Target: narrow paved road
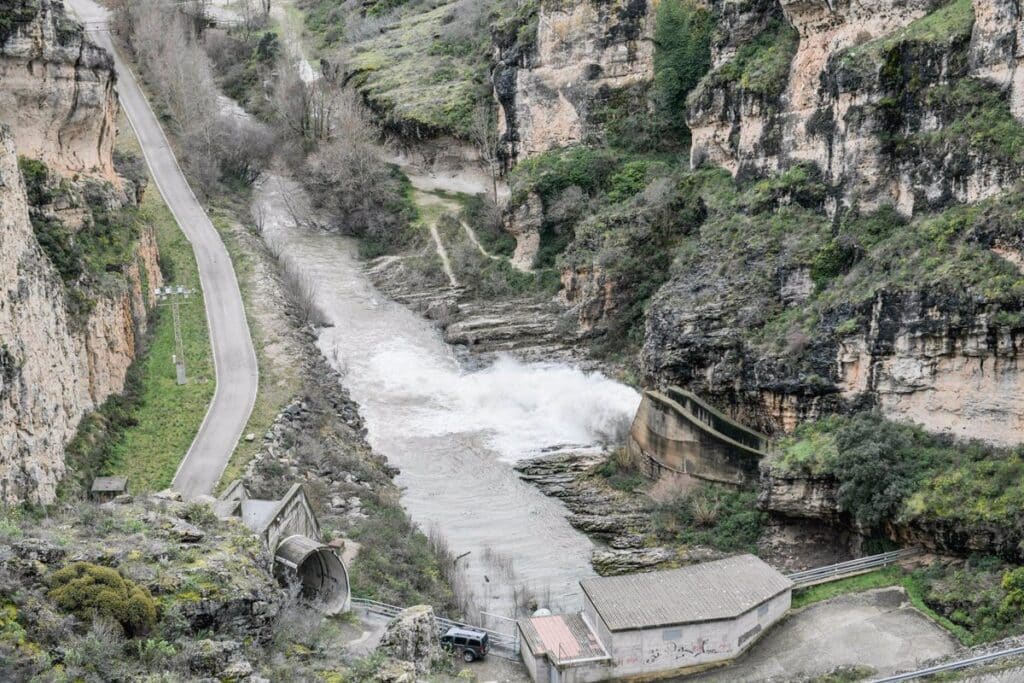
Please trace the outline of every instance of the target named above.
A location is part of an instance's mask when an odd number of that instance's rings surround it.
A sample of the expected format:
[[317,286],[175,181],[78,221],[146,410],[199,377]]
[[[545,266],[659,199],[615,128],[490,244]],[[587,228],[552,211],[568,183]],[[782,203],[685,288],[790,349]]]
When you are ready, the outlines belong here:
[[[172,483],[172,487],[188,499],[212,491],[224,470],[247,422],[255,400],[258,384],[258,367],[239,287],[229,255],[219,235],[187,184],[157,119],[140,89],[133,74],[115,50],[106,31],[107,11],[91,0],[68,0],[72,9],[87,26],[94,41],[114,55],[120,101],[137,135],[154,181],[181,228],[191,243],[197,259],[214,356],[217,383],[215,394],[204,420]],[[133,455],[144,459],[145,452]]]

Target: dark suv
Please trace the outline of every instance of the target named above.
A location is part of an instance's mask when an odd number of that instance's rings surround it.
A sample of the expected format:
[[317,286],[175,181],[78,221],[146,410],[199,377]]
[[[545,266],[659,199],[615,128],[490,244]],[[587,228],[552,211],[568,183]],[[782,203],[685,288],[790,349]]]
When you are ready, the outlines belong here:
[[471,629],[452,627],[440,638],[442,647],[449,651],[460,654],[464,661],[468,663],[485,657],[489,649],[489,642],[488,635],[481,631]]

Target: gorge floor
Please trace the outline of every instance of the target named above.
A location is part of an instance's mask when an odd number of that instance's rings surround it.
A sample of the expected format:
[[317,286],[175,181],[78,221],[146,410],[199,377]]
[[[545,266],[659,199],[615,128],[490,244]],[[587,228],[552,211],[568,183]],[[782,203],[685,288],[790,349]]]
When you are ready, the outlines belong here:
[[265,236],[281,247],[317,284],[317,302],[330,324],[319,331],[319,347],[330,363],[340,372],[366,420],[370,444],[402,470],[397,482],[404,488],[402,503],[423,529],[440,532],[456,556],[469,553],[460,563],[480,610],[507,616],[515,615],[518,604],[574,609],[578,607],[578,580],[590,575],[591,542],[568,524],[564,507],[518,479],[509,464],[518,458],[568,444],[592,446],[623,433],[640,399],[635,391],[601,376],[558,363],[522,363],[506,356],[481,369],[468,369],[429,322],[379,293],[368,280],[350,239],[297,225],[284,198],[301,192],[290,179],[272,176],[259,186],[255,199],[265,219]]

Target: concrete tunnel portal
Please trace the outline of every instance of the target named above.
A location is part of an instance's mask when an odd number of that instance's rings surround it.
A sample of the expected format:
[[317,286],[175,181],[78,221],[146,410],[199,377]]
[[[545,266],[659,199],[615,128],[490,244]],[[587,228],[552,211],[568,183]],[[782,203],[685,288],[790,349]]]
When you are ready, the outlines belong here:
[[217,515],[222,518],[237,517],[260,537],[273,556],[273,572],[278,581],[287,586],[299,586],[302,597],[327,614],[336,614],[350,610],[351,605],[351,589],[346,567],[334,548],[320,541],[320,526],[301,484],[294,484],[281,500],[252,499],[241,480],[236,480],[224,491],[216,502]]
[[350,586],[347,570],[332,548],[302,535],[292,535],[280,542],[275,552],[275,573],[279,580],[287,584],[297,581],[301,585],[302,597],[319,605],[325,613],[336,614],[347,610],[350,606]]

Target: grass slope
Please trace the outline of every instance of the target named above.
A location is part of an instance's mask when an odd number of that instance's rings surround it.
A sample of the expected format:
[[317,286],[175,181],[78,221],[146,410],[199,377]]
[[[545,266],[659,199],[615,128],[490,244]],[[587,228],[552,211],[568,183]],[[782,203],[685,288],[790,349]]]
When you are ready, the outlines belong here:
[[[111,457],[105,467],[106,473],[126,475],[132,491],[157,490],[167,487],[199,428],[215,389],[215,379],[205,310],[200,292],[181,307],[181,326],[188,380],[185,385],[178,386],[172,359],[175,344],[172,314],[168,308],[161,308],[155,322],[151,343],[144,357],[135,362],[141,363],[141,391],[133,422],[112,449]],[[141,220],[154,226],[167,285],[180,285],[199,290],[199,276],[192,247],[181,231],[155,186],[151,184],[145,194],[140,210]],[[118,146],[137,153],[138,147],[129,126],[121,124]]]

